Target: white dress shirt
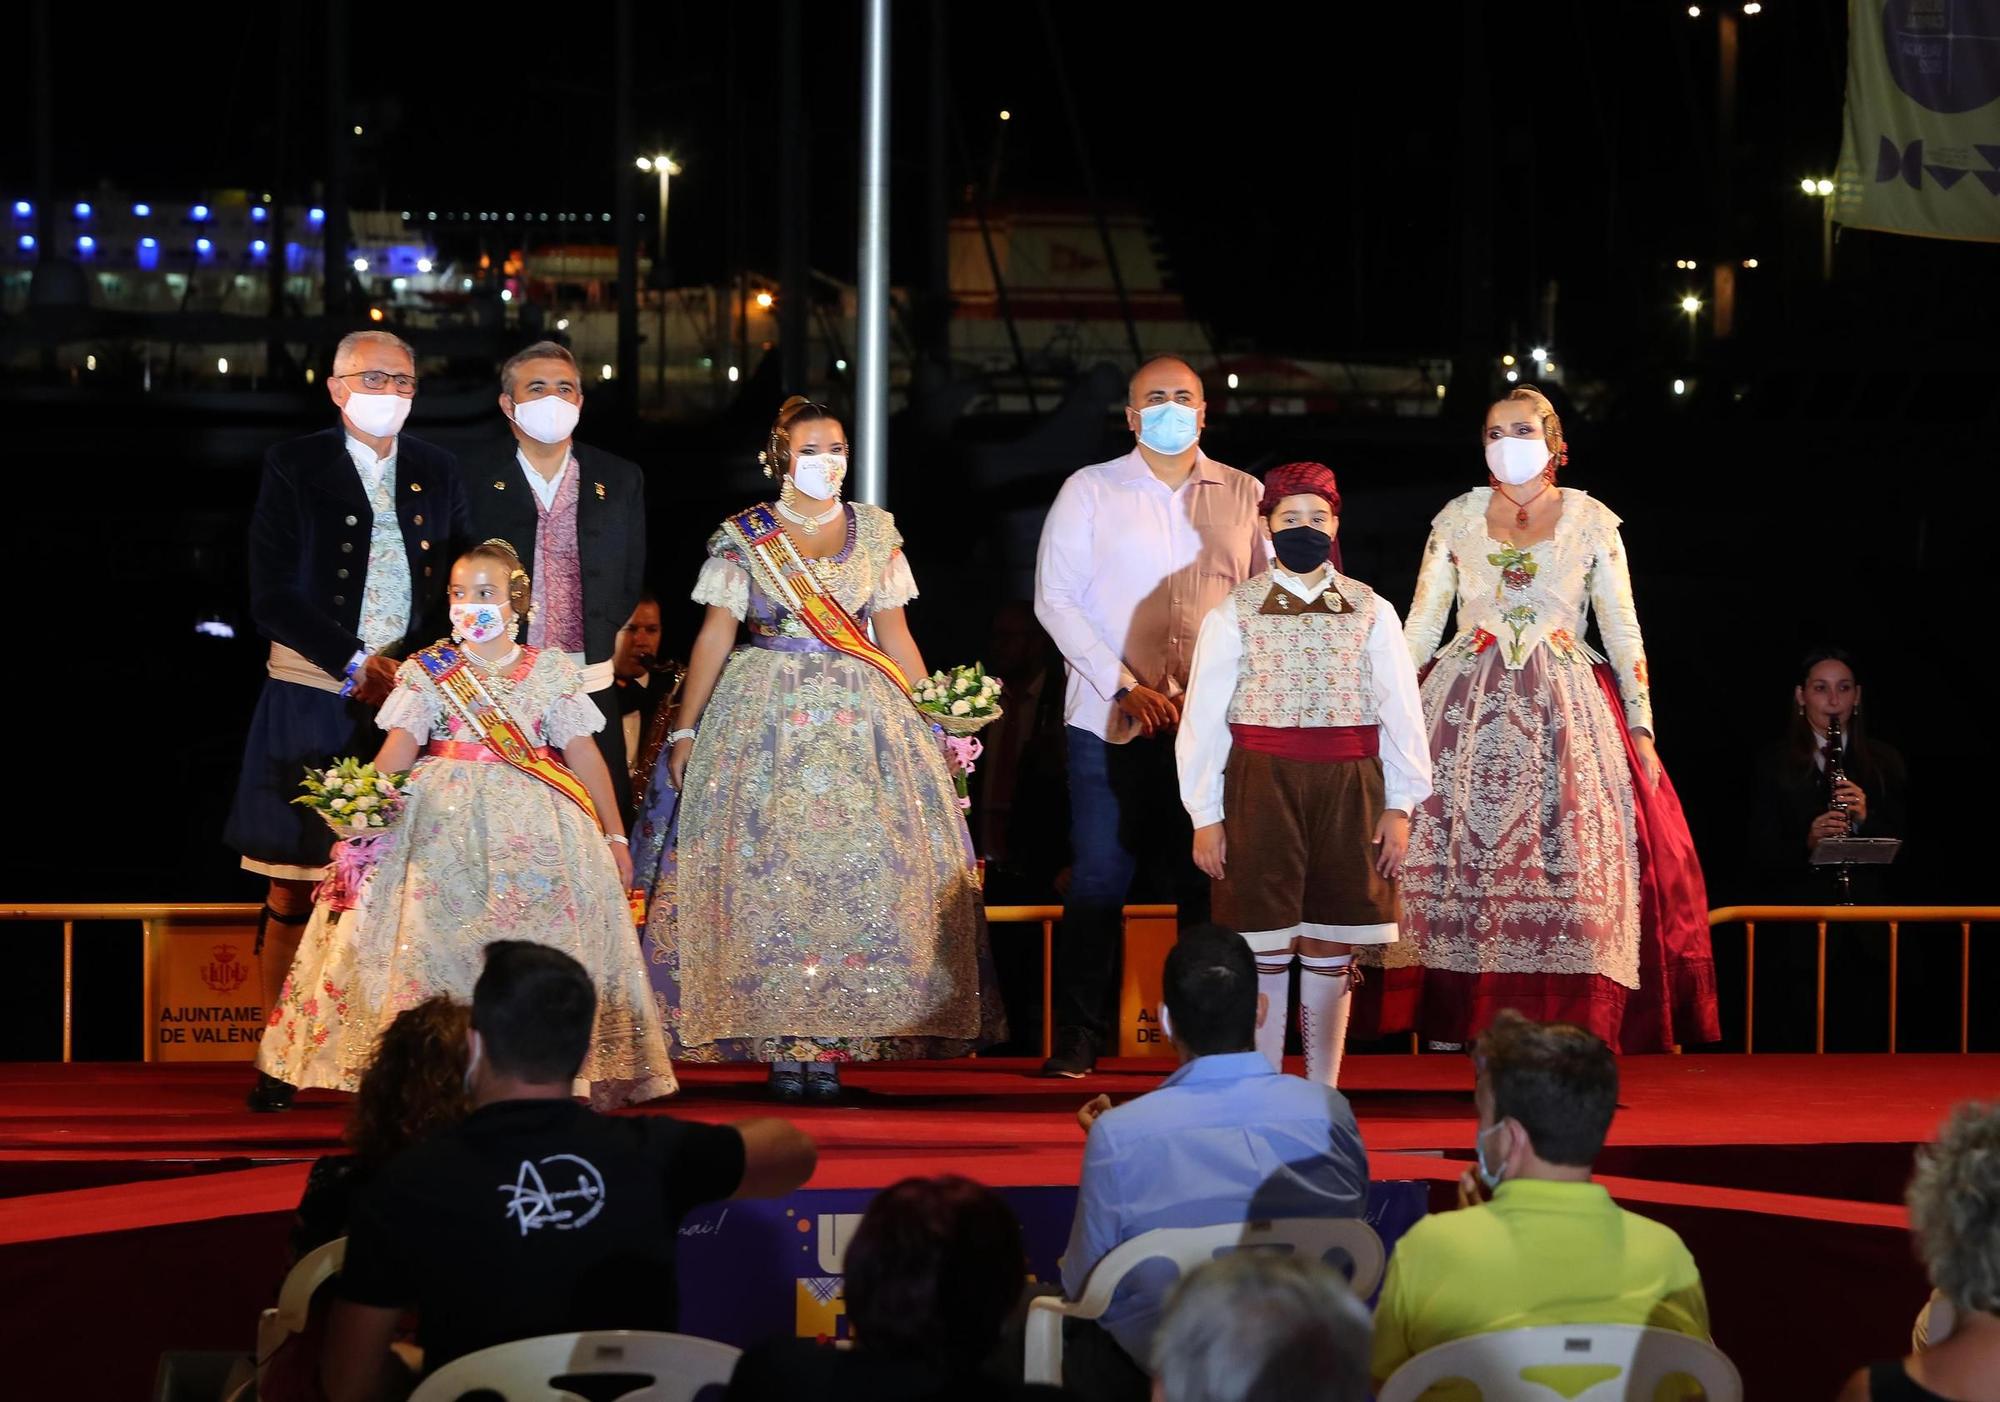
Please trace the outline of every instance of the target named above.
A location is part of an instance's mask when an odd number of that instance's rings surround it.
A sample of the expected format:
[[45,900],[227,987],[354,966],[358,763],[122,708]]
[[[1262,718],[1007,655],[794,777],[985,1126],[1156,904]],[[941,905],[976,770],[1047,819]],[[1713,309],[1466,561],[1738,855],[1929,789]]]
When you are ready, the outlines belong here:
[[[1226,598],[1203,619],[1175,748],[1183,802],[1196,828],[1222,822],[1224,815],[1224,770],[1233,744],[1227,714],[1238,684],[1244,648],[1235,602]],[[1372,673],[1385,787],[1385,807],[1409,814],[1432,793],[1432,765],[1415,673],[1395,609],[1377,593],[1375,617],[1364,645]],[[1324,570],[1319,581],[1309,585],[1275,565],[1270,572],[1274,583],[1307,604],[1319,598],[1332,582],[1332,570]]]
[[[378,457],[373,449],[350,432],[345,435],[345,448],[360,477],[364,493],[372,499],[397,456],[399,437],[390,439],[388,454]],[[350,674],[355,673],[372,651],[365,646],[353,653],[346,668]]]
[[1201,619],[1237,584],[1262,569],[1269,556],[1256,513],[1262,490],[1256,479],[1198,453],[1188,478],[1175,490],[1157,478],[1136,448],[1126,456],[1078,470],[1065,482],[1045,521],[1037,558],[1035,612],[1066,660],[1065,721],[1112,743],[1124,743],[1139,733],[1137,724],[1118,709],[1113,698],[1121,688],[1143,685],[1175,698],[1184,692]]
[[572,460],[572,455],[566,455],[563,463],[553,476],[545,477],[530,461],[523,450],[517,447],[517,462],[520,466],[528,483],[539,501],[544,513],[554,508],[557,493]]

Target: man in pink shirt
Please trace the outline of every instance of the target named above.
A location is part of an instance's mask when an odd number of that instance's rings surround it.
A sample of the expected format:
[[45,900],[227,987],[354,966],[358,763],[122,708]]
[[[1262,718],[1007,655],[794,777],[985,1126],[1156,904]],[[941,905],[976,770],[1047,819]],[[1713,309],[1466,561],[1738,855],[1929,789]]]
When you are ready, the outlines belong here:
[[1201,621],[1233,587],[1264,567],[1267,555],[1256,515],[1261,489],[1255,478],[1209,459],[1197,446],[1206,413],[1200,378],[1185,362],[1166,356],[1144,364],[1130,381],[1125,420],[1137,439],[1132,453],[1081,469],[1066,480],[1045,522],[1037,559],[1035,612],[1066,660],[1065,712],[1074,855],[1058,958],[1055,1051],[1043,1070],[1050,1075],[1081,1077],[1112,1040],[1122,929],[1121,913],[1143,865],[1155,886],[1178,901],[1183,927],[1208,918],[1208,884],[1191,860],[1192,833],[1178,794],[1173,738]]

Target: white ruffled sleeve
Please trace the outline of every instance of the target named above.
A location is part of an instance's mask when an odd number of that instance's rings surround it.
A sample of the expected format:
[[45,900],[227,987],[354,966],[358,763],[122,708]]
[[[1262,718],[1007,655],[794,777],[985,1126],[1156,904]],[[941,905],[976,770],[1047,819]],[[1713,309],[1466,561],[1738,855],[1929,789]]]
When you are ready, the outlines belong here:
[[553,749],[561,750],[580,737],[600,732],[606,724],[604,713],[584,689],[582,674],[566,656],[552,650],[541,654],[557,672],[555,697],[548,705],[541,719],[542,741]]
[[396,685],[377,711],[375,722],[383,731],[401,729],[413,735],[420,744],[426,743],[436,734],[443,734],[447,727],[445,704],[428,676],[413,658],[403,662],[398,668]]
[[745,619],[749,608],[750,590],[750,575],[744,567],[726,558],[712,557],[704,562],[691,596],[695,602],[727,609],[739,622]]
[[877,584],[870,602],[870,610],[874,612],[905,607],[918,596],[919,590],[904,552],[897,548],[892,554]]
[[1420,671],[1435,654],[1442,641],[1445,625],[1455,602],[1458,584],[1457,567],[1452,553],[1456,524],[1454,503],[1435,517],[1424,550],[1416,590],[1401,632],[1414,666]]

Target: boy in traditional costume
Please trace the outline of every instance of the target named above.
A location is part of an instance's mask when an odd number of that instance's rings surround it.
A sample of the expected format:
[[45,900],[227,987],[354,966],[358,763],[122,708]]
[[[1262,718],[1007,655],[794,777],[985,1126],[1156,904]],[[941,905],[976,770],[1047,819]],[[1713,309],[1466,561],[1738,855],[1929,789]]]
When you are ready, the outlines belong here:
[[323,898],[317,906],[259,1048],[259,1070],[291,1086],[354,1089],[373,1056],[378,1034],[399,1012],[439,993],[469,1001],[487,943],[497,939],[529,939],[570,953],[589,971],[598,991],[595,1035],[582,1074],[597,1105],[632,1103],[671,1093],[676,1085],[627,899],[632,870],[608,770],[593,737],[605,721],[574,664],[559,650],[524,647],[513,640],[530,597],[528,577],[508,543],[490,540],[461,556],[450,573],[452,636],[403,662],[376,721],[390,735],[373,763],[384,774],[413,769],[401,815],[380,840],[377,858],[351,902]]
[[1300,1022],[1310,1080],[1336,1085],[1354,980],[1353,947],[1397,940],[1396,878],[1408,842],[1410,813],[1431,791],[1431,768],[1414,674],[1396,612],[1370,588],[1334,569],[1340,500],[1333,472],[1317,462],[1276,467],[1267,477],[1260,508],[1278,563],[1238,586],[1205,618],[1198,638],[1176,747],[1182,797],[1194,826],[1194,860],[1212,878],[1214,919],[1240,932],[1256,958],[1260,991],[1257,1048],[1281,1066],[1291,963],[1300,962]]

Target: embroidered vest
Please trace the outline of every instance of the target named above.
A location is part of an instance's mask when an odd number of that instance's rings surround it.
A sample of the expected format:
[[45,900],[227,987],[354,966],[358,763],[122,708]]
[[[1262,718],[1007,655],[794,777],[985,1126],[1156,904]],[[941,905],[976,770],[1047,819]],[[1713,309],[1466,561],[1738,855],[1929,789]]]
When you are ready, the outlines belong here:
[[1368,586],[1337,573],[1321,596],[1309,605],[1279,586],[1268,570],[1235,587],[1230,594],[1245,648],[1227,718],[1231,724],[1281,728],[1364,726],[1377,723],[1371,664],[1365,647],[1376,613],[1376,596]]
[[365,647],[377,651],[399,641],[408,631],[411,609],[411,580],[407,553],[395,504],[396,461],[393,455],[383,466],[380,482],[371,485],[366,474],[355,468],[368,495],[372,516],[369,555],[362,595],[358,634]]
[[578,655],[584,651],[584,614],[577,526],[580,468],[572,455],[557,490],[552,507],[543,507],[537,496],[538,521],[534,553],[533,588],[534,614],[528,629],[529,645]]

